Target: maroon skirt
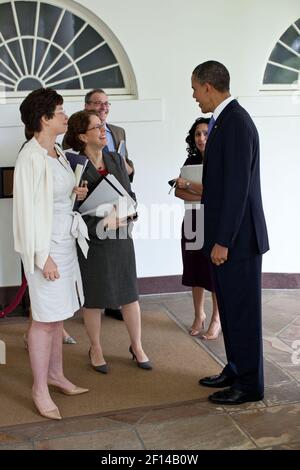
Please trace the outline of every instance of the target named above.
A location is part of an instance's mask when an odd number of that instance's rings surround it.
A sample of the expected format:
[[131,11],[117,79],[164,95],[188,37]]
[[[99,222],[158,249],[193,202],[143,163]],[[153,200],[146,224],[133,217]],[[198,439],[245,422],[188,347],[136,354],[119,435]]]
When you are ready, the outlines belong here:
[[190,210],[186,210],[185,216],[182,225],[182,234],[181,243],[183,267],[182,285],[196,287],[202,287],[209,291],[213,292],[215,291],[213,279],[213,272],[210,260],[204,255],[202,249],[190,249],[196,246],[196,237],[192,238],[190,237],[191,232],[198,233],[199,229],[196,224],[197,222],[197,209]]

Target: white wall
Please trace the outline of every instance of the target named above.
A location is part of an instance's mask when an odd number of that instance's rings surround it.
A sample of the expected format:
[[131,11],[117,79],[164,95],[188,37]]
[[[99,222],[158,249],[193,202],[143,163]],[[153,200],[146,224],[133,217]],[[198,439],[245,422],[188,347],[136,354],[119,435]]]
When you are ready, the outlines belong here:
[[[261,160],[263,196],[270,237],[271,250],[264,258],[264,272],[300,272],[300,259],[295,247],[299,239],[300,227],[297,208],[300,194],[300,187],[297,180],[300,173],[299,142],[300,101],[289,93],[260,92],[265,65],[275,43],[292,22],[300,18],[300,5],[298,0],[240,0],[217,0],[209,3],[202,0],[153,0],[149,2],[145,0],[83,0],[77,3],[89,9],[101,18],[113,32],[126,50],[136,76],[139,99],[135,101],[114,100],[111,112],[111,121],[119,124],[126,128],[129,150],[136,167],[134,187],[140,202],[149,207],[152,202],[166,204],[181,204],[168,194],[167,180],[177,175],[180,167],[185,158],[185,139],[188,128],[199,114],[199,110],[192,98],[189,76],[196,65],[208,59],[220,60],[229,68],[232,79],[232,92],[251,113],[259,129],[261,140]],[[180,239],[166,240],[136,240],[136,250],[139,277],[179,274],[181,270]],[[1,165],[13,163],[22,138],[22,134],[16,105],[0,105],[0,125]],[[12,243],[8,246],[6,238],[5,247],[0,250],[0,285],[13,285],[19,268],[11,257],[11,275],[6,278],[3,268],[4,264],[3,257],[12,256]],[[1,245],[6,228],[2,224],[3,216],[7,217],[10,210],[8,201],[0,201],[0,227]],[[80,109],[83,103],[67,101],[66,108],[69,112]],[[176,229],[179,236],[180,224],[178,220]]]

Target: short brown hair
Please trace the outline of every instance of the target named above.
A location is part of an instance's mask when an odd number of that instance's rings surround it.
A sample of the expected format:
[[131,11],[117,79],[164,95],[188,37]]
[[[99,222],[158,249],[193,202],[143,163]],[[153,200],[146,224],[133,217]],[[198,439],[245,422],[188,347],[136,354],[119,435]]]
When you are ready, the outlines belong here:
[[54,89],[48,88],[40,88],[29,93],[20,106],[21,119],[25,125],[25,132],[26,138],[32,138],[35,132],[41,132],[41,119],[44,115],[49,119],[53,118],[56,107],[63,104],[63,98]]
[[94,89],[92,90],[85,95],[85,104],[89,104],[90,101],[93,94],[97,93],[101,93],[106,94],[104,90],[102,89]]
[[64,141],[67,147],[71,148],[76,151],[83,153],[85,149],[86,144],[80,140],[79,135],[81,134],[85,134],[88,129],[90,122],[90,116],[94,115],[99,117],[95,111],[90,111],[84,110],[75,113],[69,118],[68,123],[68,129],[65,135]]

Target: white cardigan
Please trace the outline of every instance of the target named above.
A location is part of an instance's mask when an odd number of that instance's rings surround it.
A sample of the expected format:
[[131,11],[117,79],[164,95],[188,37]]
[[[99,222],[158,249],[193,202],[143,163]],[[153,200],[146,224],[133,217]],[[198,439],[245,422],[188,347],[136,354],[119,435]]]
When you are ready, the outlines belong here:
[[18,156],[14,172],[13,209],[13,229],[15,250],[21,254],[25,272],[33,273],[35,265],[42,270],[49,255],[52,229],[53,209],[53,186],[52,171],[47,159],[47,150],[42,147],[34,137],[23,147]]

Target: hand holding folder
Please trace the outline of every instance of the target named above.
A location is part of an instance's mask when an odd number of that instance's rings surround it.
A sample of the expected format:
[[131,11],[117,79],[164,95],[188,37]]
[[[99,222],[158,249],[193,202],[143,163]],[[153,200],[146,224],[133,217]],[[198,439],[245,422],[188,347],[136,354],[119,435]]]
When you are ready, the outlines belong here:
[[79,210],[82,215],[95,215],[101,218],[100,214],[104,209],[108,209],[102,206],[108,205],[115,206],[119,218],[132,217],[136,214],[136,203],[113,175],[108,175],[101,180],[93,191],[81,205]]

